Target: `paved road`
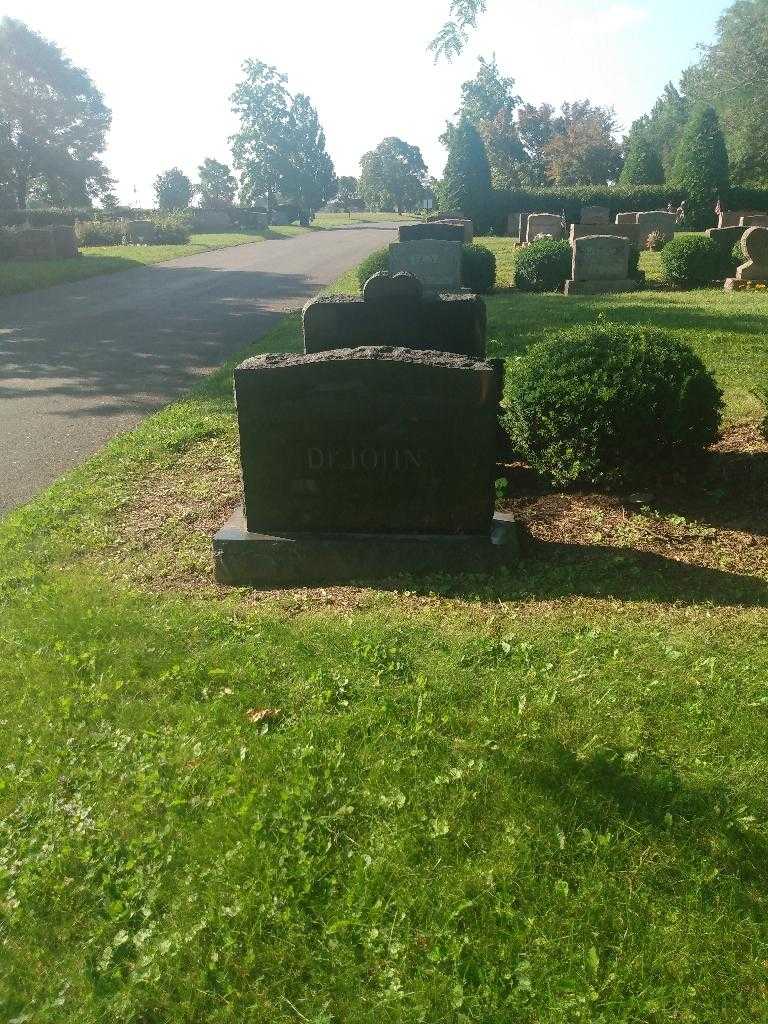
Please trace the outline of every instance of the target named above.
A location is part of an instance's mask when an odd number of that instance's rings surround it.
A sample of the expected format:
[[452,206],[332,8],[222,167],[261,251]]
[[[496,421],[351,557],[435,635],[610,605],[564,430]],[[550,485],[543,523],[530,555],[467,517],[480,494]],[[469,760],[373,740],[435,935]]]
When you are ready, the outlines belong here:
[[371,251],[395,238],[391,225],[307,233],[293,238],[248,244],[7,298],[0,298],[0,514],[27,500],[73,466],[80,463],[116,434],[134,427],[142,418],[193,386],[196,381],[265,333],[286,309],[296,308]]

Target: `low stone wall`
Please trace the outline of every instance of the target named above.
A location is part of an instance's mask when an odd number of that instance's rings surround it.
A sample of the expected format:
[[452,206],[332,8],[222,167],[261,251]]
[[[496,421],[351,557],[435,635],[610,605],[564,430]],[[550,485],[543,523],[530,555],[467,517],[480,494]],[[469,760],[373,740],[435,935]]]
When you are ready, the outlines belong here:
[[78,244],[73,227],[66,225],[57,225],[44,228],[27,228],[5,231],[3,235],[3,243],[0,247],[0,259],[26,261],[76,258],[79,254]]

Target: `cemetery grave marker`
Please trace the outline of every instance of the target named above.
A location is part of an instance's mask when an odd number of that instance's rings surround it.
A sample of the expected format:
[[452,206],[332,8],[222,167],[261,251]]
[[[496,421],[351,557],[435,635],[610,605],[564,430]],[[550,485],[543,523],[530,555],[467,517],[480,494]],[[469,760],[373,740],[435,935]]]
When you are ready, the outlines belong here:
[[419,280],[409,273],[390,274],[378,273],[367,281],[362,295],[327,295],[314,298],[303,309],[304,352],[310,353],[335,349],[379,345],[451,352],[482,359],[486,352],[486,308],[483,299],[471,293],[426,295]]
[[431,221],[418,224],[400,226],[398,232],[399,241],[404,242],[431,239],[447,241],[458,241],[463,243],[467,240],[465,223],[470,225],[470,242],[472,221]]
[[602,206],[588,206],[582,208],[580,222],[583,225],[610,224],[610,208]]
[[456,292],[461,289],[461,261],[463,245],[461,241],[445,241],[430,239],[423,239],[416,241],[390,243],[389,252],[389,260],[390,270],[394,273],[405,271],[414,275],[422,282],[425,293]]
[[572,267],[572,278],[565,284],[565,294],[593,294],[603,292],[634,291],[640,287],[637,279],[628,277],[631,242],[620,236],[593,235],[577,238],[572,243],[573,256]]
[[646,249],[649,235],[654,232],[660,232],[668,242],[674,236],[675,224],[675,214],[665,211],[644,211],[636,214],[636,222],[639,228],[638,242],[641,249]]
[[741,239],[741,245],[746,262],[737,268],[736,277],[727,279],[724,286],[725,290],[732,291],[741,290],[757,284],[768,284],[768,227],[756,226],[747,229]]
[[300,355],[266,355],[247,360],[235,369],[235,387],[244,489],[244,513],[236,513],[213,540],[217,581],[237,585],[285,585],[379,577],[405,572],[485,571],[517,559],[516,533],[510,517],[494,517],[494,487],[497,416],[502,384],[502,365],[444,353],[385,347],[363,347]]
[[526,229],[526,240],[529,244],[536,239],[539,235],[551,236],[554,240],[559,240],[564,237],[565,229],[563,221],[559,215],[544,213],[537,213],[528,215]]

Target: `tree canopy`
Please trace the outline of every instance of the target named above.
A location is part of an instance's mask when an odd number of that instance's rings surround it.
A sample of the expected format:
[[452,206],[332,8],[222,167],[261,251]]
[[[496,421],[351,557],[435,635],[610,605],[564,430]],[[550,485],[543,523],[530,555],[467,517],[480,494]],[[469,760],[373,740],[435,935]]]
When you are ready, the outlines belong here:
[[90,205],[92,199],[109,192],[112,182],[98,154],[103,152],[111,115],[101,95],[85,71],[74,66],[54,43],[47,40],[19,21],[5,17],[0,24],[0,183],[7,186],[19,208],[25,208],[31,199],[53,204]]
[[191,180],[178,167],[174,167],[157,176],[154,182],[154,189],[158,206],[160,210],[166,211],[186,209],[190,204],[194,191]]
[[212,208],[234,205],[237,189],[237,182],[228,165],[211,158],[206,158],[198,169],[199,183],[197,187],[201,207]]
[[672,176],[673,184],[688,191],[689,217],[691,226],[698,228],[710,226],[712,221],[712,211],[718,196],[727,192],[729,185],[729,168],[727,150],[717,114],[713,107],[702,104],[695,109],[685,130],[676,157]]
[[626,187],[632,187],[646,185],[662,184],[665,179],[664,169],[657,151],[641,128],[631,132],[627,141],[627,151],[625,161],[618,180],[619,184]]
[[443,57],[450,60],[461,54],[469,38],[469,32],[477,27],[477,19],[479,15],[485,12],[487,5],[486,0],[451,0],[449,11],[449,18],[439,30],[429,45],[436,61]]
[[725,134],[734,179],[743,184],[768,184],[768,63],[768,0],[737,0],[719,18],[715,44],[704,48],[702,60],[684,73],[682,83],[684,90],[692,100],[713,105],[719,114]]
[[479,226],[484,226],[489,213],[491,190],[491,172],[484,145],[479,134],[468,118],[462,117],[450,135],[447,160],[441,188],[443,205],[459,208]]
[[256,60],[247,60],[243,66],[245,76],[232,95],[233,110],[240,118],[240,128],[232,139],[234,164],[241,173],[241,200],[249,205],[265,198],[270,212],[278,200],[293,202],[305,211],[321,207],[335,192],[336,180],[332,161],[326,150],[326,140],[317,115],[308,97],[302,94],[292,96],[287,88],[287,78],[273,67]]
[[360,162],[361,172],[359,183],[360,192],[369,209],[395,209],[398,213],[419,210],[426,194],[427,170],[420,149],[396,137],[387,137],[375,149],[363,155]]

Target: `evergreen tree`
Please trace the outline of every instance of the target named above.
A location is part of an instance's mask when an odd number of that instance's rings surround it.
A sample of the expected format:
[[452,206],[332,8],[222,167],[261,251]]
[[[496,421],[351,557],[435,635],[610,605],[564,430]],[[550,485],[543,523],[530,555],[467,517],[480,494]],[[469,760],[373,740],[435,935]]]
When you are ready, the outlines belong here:
[[729,185],[729,170],[727,150],[717,113],[711,106],[700,106],[695,109],[683,134],[675,160],[672,183],[688,193],[687,208],[687,219],[691,227],[700,228],[711,226],[713,222],[713,209],[718,196],[727,192]]
[[194,190],[190,180],[177,166],[155,177],[154,187],[158,208],[164,211],[184,210],[189,206]]
[[646,185],[662,184],[665,178],[663,166],[658,152],[641,131],[630,132],[626,159],[618,181],[619,186],[632,187]]
[[479,134],[466,117],[462,117],[450,135],[447,161],[442,184],[443,195],[454,197],[457,206],[471,218],[477,227],[484,228],[490,219],[491,177],[489,163],[484,144]]

